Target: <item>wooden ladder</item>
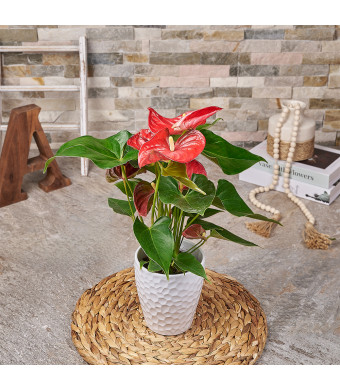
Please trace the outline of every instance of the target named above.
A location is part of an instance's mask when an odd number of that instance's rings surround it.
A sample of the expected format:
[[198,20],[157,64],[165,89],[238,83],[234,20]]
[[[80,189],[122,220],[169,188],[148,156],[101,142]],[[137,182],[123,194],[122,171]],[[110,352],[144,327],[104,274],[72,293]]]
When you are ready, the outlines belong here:
[[[47,46],[40,46],[36,45],[28,46],[0,46],[0,92],[11,92],[36,91],[52,92],[63,91],[80,91],[80,125],[76,124],[71,124],[45,123],[41,126],[46,130],[80,130],[80,135],[82,136],[87,135],[88,125],[88,105],[87,82],[87,52],[86,37],[83,36],[79,38],[79,45]],[[2,53],[7,53],[9,52],[32,53],[39,53],[48,52],[52,53],[63,52],[79,52],[80,66],[80,86],[74,85],[69,85],[47,86],[43,85],[27,86],[5,86],[1,85]],[[0,149],[2,144],[2,132],[7,129],[7,125],[2,125],[2,97],[0,93]],[[88,159],[81,158],[81,176],[88,176]]]

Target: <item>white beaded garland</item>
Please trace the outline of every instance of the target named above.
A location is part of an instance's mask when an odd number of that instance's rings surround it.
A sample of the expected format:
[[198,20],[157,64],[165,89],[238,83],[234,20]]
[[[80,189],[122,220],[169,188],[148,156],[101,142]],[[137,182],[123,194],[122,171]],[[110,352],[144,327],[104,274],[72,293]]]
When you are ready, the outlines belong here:
[[[289,181],[290,183],[290,172],[296,146],[297,135],[299,130],[300,120],[300,104],[293,105],[291,102],[288,106],[294,109],[294,122],[291,135],[289,151],[285,166],[284,172],[283,174],[284,182],[283,186],[289,199],[298,206],[305,215],[309,222],[314,226],[315,219],[311,213],[307,208],[290,190]],[[281,129],[289,112],[289,107],[284,107],[277,124],[274,135],[273,155],[275,160],[273,172],[273,177],[272,182],[269,186],[256,188],[249,193],[249,198],[252,203],[259,208],[275,215],[281,213],[273,207],[263,204],[256,199],[256,194],[269,191],[275,189],[278,182],[279,173],[280,171],[278,162],[279,156],[279,150]]]

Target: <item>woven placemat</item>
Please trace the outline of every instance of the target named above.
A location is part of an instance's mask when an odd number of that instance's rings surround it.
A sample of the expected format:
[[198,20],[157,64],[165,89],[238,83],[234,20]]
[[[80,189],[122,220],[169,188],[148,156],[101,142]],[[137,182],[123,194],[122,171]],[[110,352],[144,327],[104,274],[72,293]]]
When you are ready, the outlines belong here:
[[91,364],[229,364],[254,364],[259,357],[265,345],[267,334],[266,317],[257,299],[233,278],[207,270],[207,274],[212,283],[204,282],[202,293],[192,327],[186,332],[177,336],[164,336],[156,334],[146,326],[137,295],[133,268],[129,268],[105,278],[92,288],[85,291],[78,301],[72,317],[71,331],[73,343],[84,360]]

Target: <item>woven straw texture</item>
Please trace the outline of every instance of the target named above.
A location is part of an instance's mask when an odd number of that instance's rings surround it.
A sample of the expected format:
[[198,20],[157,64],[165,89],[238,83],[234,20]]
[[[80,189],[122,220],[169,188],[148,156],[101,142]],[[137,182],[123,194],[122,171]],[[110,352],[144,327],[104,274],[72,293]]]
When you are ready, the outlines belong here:
[[[300,143],[296,143],[294,155],[293,157],[293,161],[302,161],[313,157],[314,149],[314,138],[308,141]],[[290,143],[280,140],[279,147],[279,160],[286,160],[288,156],[290,145]],[[267,139],[267,151],[270,156],[273,157],[274,139],[269,133]]]
[[177,336],[161,336],[151,331],[145,324],[136,289],[133,268],[129,268],[106,278],[92,288],[85,291],[78,301],[72,317],[71,331],[73,343],[85,361],[91,364],[179,364],[187,365],[198,364],[220,365],[231,364],[254,364],[262,352],[267,338],[267,327],[265,315],[257,299],[238,282],[232,278],[207,270],[207,274],[212,283],[204,283],[202,293],[191,328],[186,332]]

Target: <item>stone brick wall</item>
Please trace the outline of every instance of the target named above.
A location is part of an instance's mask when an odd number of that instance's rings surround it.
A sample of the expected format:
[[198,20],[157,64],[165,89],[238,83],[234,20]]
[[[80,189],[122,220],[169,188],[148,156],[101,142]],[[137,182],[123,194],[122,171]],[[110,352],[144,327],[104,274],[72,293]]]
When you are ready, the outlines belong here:
[[[218,115],[224,119],[215,126],[227,139],[239,144],[259,142],[265,138],[269,116],[279,111],[281,98],[296,98],[307,103],[307,114],[317,121],[317,142],[334,143],[336,136],[335,130],[340,130],[340,26],[170,26],[0,26],[0,45],[65,44],[77,43],[79,36],[86,35],[88,39],[89,85],[89,132],[96,136],[105,137],[118,130],[127,129],[134,132],[147,126],[147,107],[152,106],[165,116],[172,117],[185,111],[211,105],[218,105],[225,109]],[[7,53],[2,56],[2,83],[6,85],[24,85],[79,84],[79,60],[77,54],[33,54]],[[67,92],[3,93],[3,117],[6,122],[11,109],[24,104],[35,103],[42,107],[41,121],[58,123],[79,122],[79,103],[78,94]],[[50,131],[49,137],[54,146],[79,134],[71,131]]]

